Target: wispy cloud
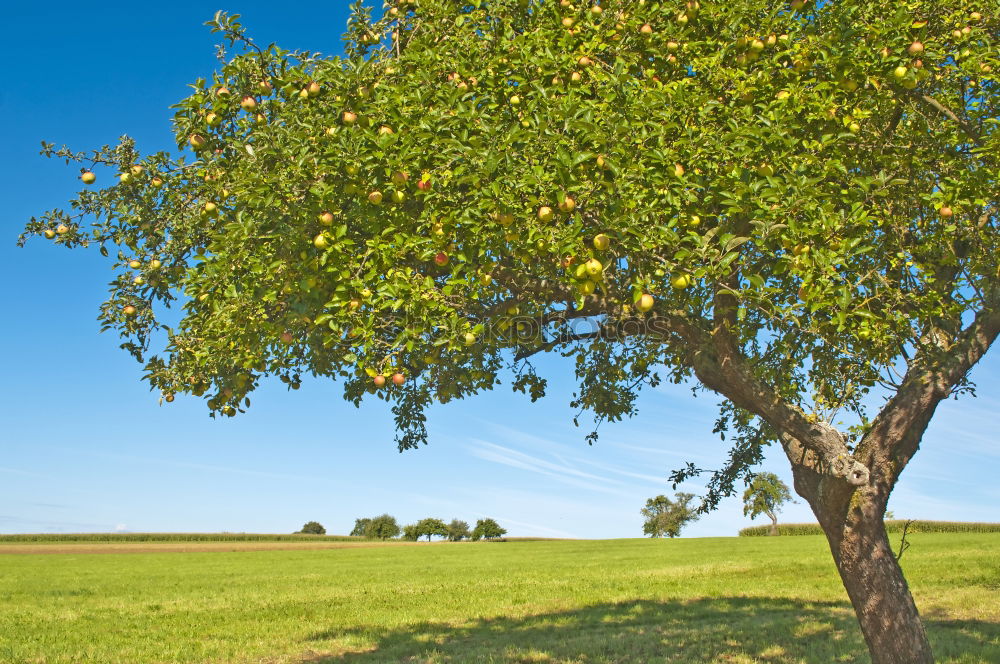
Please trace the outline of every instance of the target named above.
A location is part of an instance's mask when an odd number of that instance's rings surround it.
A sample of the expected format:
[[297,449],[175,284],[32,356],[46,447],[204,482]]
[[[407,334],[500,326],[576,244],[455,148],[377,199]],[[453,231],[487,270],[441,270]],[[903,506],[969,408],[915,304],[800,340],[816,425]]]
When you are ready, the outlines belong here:
[[23,470],[19,469],[4,467],[0,467],[0,473],[10,474],[28,477],[32,477],[41,478],[46,476],[41,474]]
[[484,460],[544,475],[560,481],[594,491],[621,495],[625,493],[619,489],[621,482],[556,463],[507,447],[478,439],[473,439],[473,445],[466,446],[470,454]]

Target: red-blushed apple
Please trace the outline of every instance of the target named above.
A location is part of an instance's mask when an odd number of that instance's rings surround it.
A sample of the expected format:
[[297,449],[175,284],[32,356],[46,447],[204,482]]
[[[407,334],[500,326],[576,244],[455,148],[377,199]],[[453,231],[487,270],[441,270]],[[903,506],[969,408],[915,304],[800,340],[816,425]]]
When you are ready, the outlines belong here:
[[408,173],[400,171],[398,171],[392,174],[392,182],[398,186],[403,185],[408,181],[409,177]]
[[325,225],[331,225],[334,220],[334,215],[328,211],[324,211],[318,215],[318,219],[320,224]]
[[645,313],[653,309],[655,302],[653,296],[647,293],[643,293],[635,304],[636,308],[641,312]]
[[376,190],[369,193],[368,195],[368,199],[372,204],[379,205],[383,202],[383,196],[382,192]]
[[605,234],[602,233],[597,235],[593,238],[593,245],[596,250],[601,251],[605,251],[609,248],[610,244],[610,238]]
[[390,135],[394,134],[394,130],[387,125],[381,125],[378,131],[379,135]]
[[253,96],[247,95],[242,98],[240,106],[246,111],[250,111],[254,110],[257,106],[257,101]]
[[293,342],[294,338],[293,334],[288,331],[284,331],[280,336],[281,341],[286,344],[290,344]]
[[676,162],[674,167],[673,172],[676,177],[681,177],[685,174],[685,170],[682,164]]
[[123,307],[122,312],[126,317],[134,317],[137,313],[137,308],[132,305],[127,305]]
[[644,35],[648,36],[653,34],[653,30],[652,26],[648,22],[640,27],[640,33]]
[[429,178],[430,176],[425,174],[418,182],[417,185],[418,190],[425,192],[431,190],[432,188],[431,180]]
[[545,206],[541,206],[538,210],[537,215],[540,220],[544,222],[548,222],[552,220],[554,216],[554,212],[551,207]]
[[450,259],[447,253],[443,252],[438,252],[434,257],[434,261],[437,265],[442,267],[447,265]]
[[588,56],[583,56],[578,59],[577,64],[581,67],[587,67],[594,63]]
[[575,21],[573,18],[569,17],[564,17],[561,22],[564,27],[569,28],[573,27]]
[[939,215],[943,218],[949,218],[953,216],[953,211],[951,207],[947,206],[942,206],[939,211]]
[[376,388],[380,389],[384,387],[386,383],[386,379],[384,375],[376,375],[373,379],[373,383]]
[[56,233],[61,235],[65,234],[69,232],[69,228],[67,225],[63,224],[59,224],[56,228]]
[[319,234],[314,237],[313,241],[313,245],[318,249],[323,250],[329,247],[329,242],[324,234]]
[[225,86],[220,86],[216,91],[216,95],[220,97],[226,97],[231,94],[228,88],[224,87]]
[[392,375],[392,381],[394,385],[399,386],[403,385],[406,380],[405,376],[401,373],[397,372]]
[[907,49],[908,54],[916,56],[924,52],[924,45],[919,41],[915,41],[911,43]]
[[320,93],[322,89],[320,84],[316,81],[312,81],[306,88],[307,92],[309,96],[316,96]]
[[354,112],[348,111],[344,111],[342,115],[342,122],[346,125],[353,125],[357,120],[357,116]]
[[564,212],[569,213],[576,209],[576,204],[575,199],[567,195],[559,205],[559,209]]
[[90,171],[85,171],[80,177],[84,184],[93,184],[96,180],[96,175]]
[[273,90],[273,86],[270,82],[266,81],[260,81],[257,86],[260,92],[265,95],[269,95]]

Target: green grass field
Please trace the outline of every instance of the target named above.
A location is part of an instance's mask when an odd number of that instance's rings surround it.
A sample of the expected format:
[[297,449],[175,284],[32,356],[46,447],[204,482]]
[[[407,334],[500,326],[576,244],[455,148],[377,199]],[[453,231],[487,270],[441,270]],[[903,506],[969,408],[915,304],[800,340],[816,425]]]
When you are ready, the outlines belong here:
[[[388,662],[429,663],[453,662],[621,664],[658,662],[793,663],[869,662],[866,651],[824,541],[819,536],[666,540],[555,541],[366,546],[287,551],[0,555],[0,663],[292,662],[370,664]],[[903,563],[941,663],[1000,663],[1000,534],[916,534]]]

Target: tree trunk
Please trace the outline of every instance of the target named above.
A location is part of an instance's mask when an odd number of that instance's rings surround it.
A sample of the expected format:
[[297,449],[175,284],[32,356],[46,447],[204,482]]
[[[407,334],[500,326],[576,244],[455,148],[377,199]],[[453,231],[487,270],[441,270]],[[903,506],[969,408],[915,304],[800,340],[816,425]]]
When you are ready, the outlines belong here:
[[775,536],[779,535],[778,527],[778,523],[776,515],[770,513],[767,515],[771,518],[772,522],[769,533],[770,536]]
[[934,659],[922,622],[900,567],[892,550],[881,519],[864,521],[850,516],[840,528],[825,529],[840,575],[853,605],[874,664],[932,664]]

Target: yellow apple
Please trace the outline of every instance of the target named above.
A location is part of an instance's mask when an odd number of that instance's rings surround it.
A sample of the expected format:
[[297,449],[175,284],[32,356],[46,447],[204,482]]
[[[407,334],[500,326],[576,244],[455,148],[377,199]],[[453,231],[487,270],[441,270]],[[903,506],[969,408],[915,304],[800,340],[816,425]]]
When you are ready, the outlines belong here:
[[605,251],[609,248],[610,244],[610,239],[607,235],[602,233],[595,236],[593,240],[593,245],[596,250],[601,251]]
[[644,313],[650,311],[654,307],[655,301],[653,297],[647,293],[643,293],[635,305],[638,310]]
[[541,206],[538,210],[537,215],[540,220],[544,222],[548,222],[552,220],[554,216],[554,212],[551,207],[545,206]]
[[90,171],[85,171],[80,177],[84,184],[93,184],[96,180],[96,175]]

